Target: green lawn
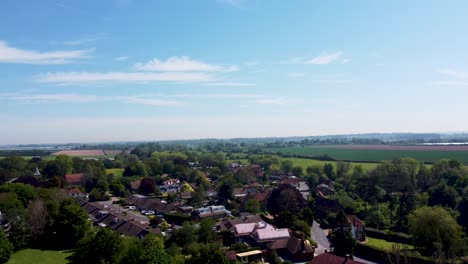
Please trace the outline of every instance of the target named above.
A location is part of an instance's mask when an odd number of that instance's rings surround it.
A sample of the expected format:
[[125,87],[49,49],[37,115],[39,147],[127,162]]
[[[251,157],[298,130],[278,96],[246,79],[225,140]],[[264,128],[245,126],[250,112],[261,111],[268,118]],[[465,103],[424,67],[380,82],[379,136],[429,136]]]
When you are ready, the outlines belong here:
[[[367,243],[369,246],[385,250],[391,250],[394,243],[395,244],[397,243],[387,241],[385,240],[375,238],[367,237],[368,242]],[[399,244],[403,246],[408,246],[408,249],[414,249],[414,246],[410,245],[403,244]]]
[[29,249],[25,249],[15,252],[7,263],[8,264],[63,264],[68,263],[67,257],[71,256],[71,251],[55,251],[47,250]]
[[390,160],[395,158],[410,157],[420,161],[429,162],[434,162],[441,159],[455,159],[460,161],[465,164],[468,164],[468,151],[448,151],[428,150],[424,151],[416,150],[385,150],[363,149],[350,149],[328,148],[317,146],[307,146],[305,147],[296,147],[274,148],[265,148],[264,150],[273,154],[280,153],[307,156],[313,157],[315,156],[328,155],[337,160],[364,161],[378,162],[382,160]]
[[124,169],[122,168],[114,168],[110,169],[106,169],[106,173],[109,174],[114,174],[115,177],[118,178],[123,176]]

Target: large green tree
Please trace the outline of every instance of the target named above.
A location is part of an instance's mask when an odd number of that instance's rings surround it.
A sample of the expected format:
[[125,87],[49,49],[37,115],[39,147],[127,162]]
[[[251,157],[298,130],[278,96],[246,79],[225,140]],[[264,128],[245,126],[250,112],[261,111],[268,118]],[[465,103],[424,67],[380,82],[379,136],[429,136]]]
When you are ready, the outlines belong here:
[[422,207],[413,211],[408,217],[410,234],[413,236],[415,246],[426,251],[425,252],[431,255],[439,249],[440,249],[449,254],[458,254],[460,250],[460,246],[463,245],[462,234],[461,228],[448,210],[442,207]]

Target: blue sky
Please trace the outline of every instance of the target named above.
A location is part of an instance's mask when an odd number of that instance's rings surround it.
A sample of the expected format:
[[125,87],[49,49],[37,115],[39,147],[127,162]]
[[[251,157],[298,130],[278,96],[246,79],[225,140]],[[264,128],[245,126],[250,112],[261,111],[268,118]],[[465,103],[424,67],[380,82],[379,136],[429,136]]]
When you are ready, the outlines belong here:
[[169,1],[105,0],[101,1],[37,1],[7,0],[0,3],[0,144],[27,143],[52,143],[203,138],[259,137],[378,132],[455,132],[468,131],[468,28],[468,1],[263,1],[243,0]]

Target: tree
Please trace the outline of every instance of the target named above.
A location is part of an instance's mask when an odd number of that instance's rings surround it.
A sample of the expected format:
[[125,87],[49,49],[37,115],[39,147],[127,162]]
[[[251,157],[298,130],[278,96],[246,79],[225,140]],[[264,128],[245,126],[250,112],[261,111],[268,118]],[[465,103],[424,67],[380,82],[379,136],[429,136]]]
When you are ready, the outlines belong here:
[[249,199],[245,205],[244,210],[253,214],[255,214],[260,213],[261,209],[260,202],[252,198],[250,199]]
[[333,231],[330,237],[330,241],[331,245],[334,249],[333,253],[340,256],[353,255],[356,242],[354,238],[352,237],[351,232],[350,224],[346,216],[342,210],[337,215],[335,219],[336,227]]
[[213,241],[216,237],[216,234],[213,230],[214,224],[215,226],[215,221],[211,219],[207,218],[204,219],[200,221],[200,225],[198,231],[198,235],[199,241],[205,243],[209,243]]
[[85,237],[78,242],[72,257],[74,263],[106,264],[118,263],[122,257],[122,252],[124,252],[123,244],[123,240],[118,233],[106,228],[101,228],[96,234],[92,231],[87,233]]
[[433,187],[428,190],[429,194],[429,198],[428,203],[431,206],[442,205],[453,209],[456,208],[457,204],[457,198],[458,194],[454,188],[447,185],[443,179],[439,184]]
[[330,179],[335,179],[335,174],[333,165],[329,163],[325,163],[327,164],[324,164],[323,169],[324,174]]
[[290,173],[293,167],[293,162],[290,160],[283,160],[281,163],[281,168],[284,172],[288,173],[289,171]]
[[89,228],[88,215],[75,201],[65,200],[60,206],[57,216],[55,220],[55,228],[57,235],[58,241],[62,246],[66,247],[70,247],[74,245],[84,236],[86,232]]
[[409,232],[413,237],[415,246],[424,250],[431,255],[433,253],[439,248],[448,254],[459,253],[460,247],[463,244],[462,239],[462,233],[461,228],[447,209],[440,207],[422,207],[415,210],[408,216],[409,224]]
[[139,189],[144,195],[148,195],[156,192],[156,183],[154,179],[155,178],[148,177],[147,178],[143,178],[141,181]]
[[346,162],[338,161],[336,164],[336,174],[337,178],[340,178],[345,176],[349,173],[351,166],[352,165],[348,162]]
[[43,200],[35,199],[37,200],[30,201],[27,210],[27,222],[30,229],[33,241],[37,240],[44,235],[45,230],[47,227],[48,222],[47,209],[45,204]]
[[13,246],[8,239],[3,231],[3,230],[0,229],[0,263],[7,263],[10,257],[13,252]]
[[275,219],[275,223],[277,227],[282,228],[291,228],[294,224],[294,223],[297,219],[296,215],[288,211],[283,211],[282,213],[281,211]]
[[295,188],[288,184],[282,184],[274,189],[268,201],[267,207],[270,212],[274,214],[277,214],[283,211],[289,211],[295,214],[299,213],[303,208],[307,207],[307,203],[304,199],[301,193]]
[[291,170],[291,171],[294,176],[301,177],[303,174],[303,168],[300,166],[294,166]]

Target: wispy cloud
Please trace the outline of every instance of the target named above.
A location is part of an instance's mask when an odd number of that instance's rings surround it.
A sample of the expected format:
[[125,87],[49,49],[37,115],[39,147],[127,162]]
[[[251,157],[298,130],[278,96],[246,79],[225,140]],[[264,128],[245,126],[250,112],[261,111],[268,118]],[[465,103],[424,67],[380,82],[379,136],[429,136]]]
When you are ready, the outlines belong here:
[[53,72],[51,73],[41,74],[35,77],[37,82],[48,83],[58,83],[62,84],[75,83],[111,82],[153,82],[164,81],[175,82],[173,81],[182,82],[208,81],[212,79],[211,75],[204,73],[171,72],[155,73],[129,72]]
[[459,71],[450,69],[442,69],[438,71],[440,73],[447,76],[456,78],[461,79],[468,79],[468,72]]
[[208,83],[203,83],[203,85],[210,86],[238,86],[242,87],[249,86],[254,86],[256,85],[252,83],[236,82],[210,82]]
[[352,60],[350,59],[344,58],[346,59],[342,59],[341,62],[341,64],[346,64],[350,62]]
[[147,71],[178,71],[189,72],[193,71],[206,72],[230,72],[238,70],[237,66],[232,65],[228,66],[225,66],[210,64],[201,61],[193,60],[186,56],[172,56],[174,57],[169,57],[166,61],[160,60],[156,58],[145,63],[137,63],[133,66],[136,70]]
[[288,73],[287,76],[290,78],[301,78],[306,76],[306,73],[302,72],[290,72],[292,73]]
[[338,52],[330,53],[323,53],[316,57],[306,62],[308,64],[313,64],[320,65],[329,64],[340,59],[343,53],[344,52],[339,51]]
[[56,51],[42,52],[31,50],[26,50],[9,46],[7,42],[0,40],[0,63],[8,63],[31,64],[62,64],[71,63],[75,61],[80,59],[89,58],[89,54],[92,50],[82,50],[60,51]]
[[446,86],[459,87],[463,87],[468,86],[468,81],[437,81],[430,83],[435,86]]
[[0,101],[1,100],[12,100],[27,104],[37,104],[60,103],[81,103],[104,102],[116,102],[146,105],[161,106],[179,106],[184,104],[182,101],[166,100],[163,96],[153,95],[149,96],[145,95],[119,96],[107,96],[85,95],[69,93],[49,94],[44,94],[12,93],[8,94],[2,94]]
[[131,57],[127,56],[121,56],[113,58],[114,61],[125,61],[129,59]]
[[434,81],[429,84],[436,86],[457,87],[464,87],[468,86],[468,72],[466,72],[450,69],[442,69],[438,71],[438,72],[443,75],[450,78],[447,80]]
[[257,104],[270,105],[284,105],[290,102],[288,100],[281,98],[265,98],[263,99],[259,99],[255,101]]
[[73,40],[68,40],[63,42],[64,45],[74,46],[87,44],[95,42],[100,39],[97,37],[84,37],[86,38],[82,38]]

